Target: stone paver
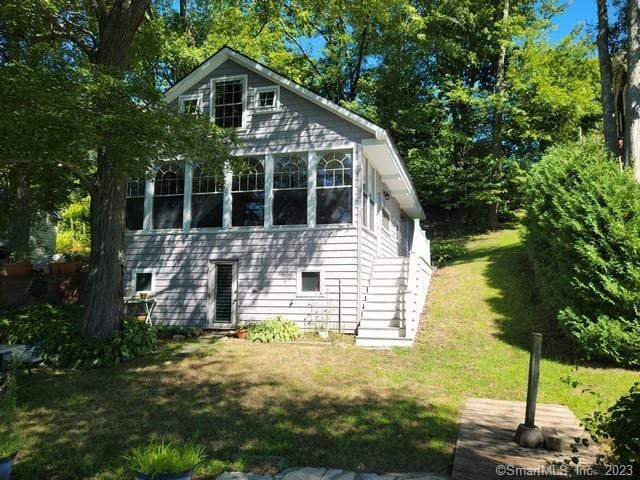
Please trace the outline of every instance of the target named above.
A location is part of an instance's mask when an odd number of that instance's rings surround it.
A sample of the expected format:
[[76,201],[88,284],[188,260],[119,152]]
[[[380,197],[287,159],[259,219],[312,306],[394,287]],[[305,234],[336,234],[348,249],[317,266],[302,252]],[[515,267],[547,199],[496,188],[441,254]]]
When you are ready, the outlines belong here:
[[380,474],[370,473],[358,473],[346,470],[304,467],[293,467],[281,471],[272,477],[268,475],[258,475],[253,473],[235,472],[226,472],[218,476],[215,480],[448,480],[449,477],[431,474],[426,472],[394,473],[384,473]]

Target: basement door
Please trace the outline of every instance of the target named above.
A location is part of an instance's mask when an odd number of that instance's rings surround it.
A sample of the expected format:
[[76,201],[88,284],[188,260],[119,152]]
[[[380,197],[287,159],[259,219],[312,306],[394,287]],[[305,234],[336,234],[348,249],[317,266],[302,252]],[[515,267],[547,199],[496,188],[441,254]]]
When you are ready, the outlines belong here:
[[208,323],[210,327],[217,328],[231,328],[235,326],[236,322],[237,298],[237,262],[227,261],[209,261],[208,292]]

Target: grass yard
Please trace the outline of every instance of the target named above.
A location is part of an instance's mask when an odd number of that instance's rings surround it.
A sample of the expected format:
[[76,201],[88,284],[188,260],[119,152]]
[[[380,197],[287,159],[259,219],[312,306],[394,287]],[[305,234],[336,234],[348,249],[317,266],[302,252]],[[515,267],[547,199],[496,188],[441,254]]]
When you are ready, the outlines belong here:
[[[224,467],[249,468],[256,455],[285,455],[289,465],[338,467],[371,471],[422,471],[449,472],[460,407],[467,397],[525,400],[529,336],[532,329],[544,332],[540,401],[566,404],[580,417],[597,407],[597,396],[581,390],[591,388],[610,402],[626,391],[640,374],[621,369],[574,365],[569,347],[538,307],[517,229],[507,229],[469,239],[467,256],[440,270],[433,279],[426,317],[416,345],[412,350],[381,351],[357,349],[353,346],[265,345],[239,341],[204,343],[192,353],[180,354],[183,345],[169,344],[152,357],[117,368],[91,371],[60,371],[41,369],[19,378],[20,421],[26,433],[26,443],[15,469],[15,479],[124,479],[121,455],[153,434],[198,441],[206,444],[210,460],[200,478],[209,478]],[[574,389],[561,379],[568,376],[581,383]]]

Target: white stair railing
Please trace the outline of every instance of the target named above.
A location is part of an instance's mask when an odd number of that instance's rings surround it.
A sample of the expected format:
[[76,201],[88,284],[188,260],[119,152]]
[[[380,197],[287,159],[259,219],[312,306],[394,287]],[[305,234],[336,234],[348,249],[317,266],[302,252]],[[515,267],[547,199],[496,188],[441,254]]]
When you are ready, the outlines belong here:
[[407,288],[404,294],[403,310],[405,331],[405,336],[414,339],[416,335],[424,305],[432,271],[431,267],[430,252],[430,243],[420,225],[418,219],[414,219],[414,227],[411,248],[409,255],[409,263],[407,283]]

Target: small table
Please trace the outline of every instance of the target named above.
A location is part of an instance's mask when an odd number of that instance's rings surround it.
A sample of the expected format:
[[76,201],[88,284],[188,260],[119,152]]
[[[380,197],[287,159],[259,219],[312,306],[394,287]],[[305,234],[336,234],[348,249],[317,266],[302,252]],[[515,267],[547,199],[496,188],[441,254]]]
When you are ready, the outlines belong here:
[[132,305],[143,305],[145,317],[145,323],[152,324],[152,313],[156,305],[156,301],[152,297],[148,296],[144,298],[142,298],[139,296],[124,297],[124,302],[125,306]]

